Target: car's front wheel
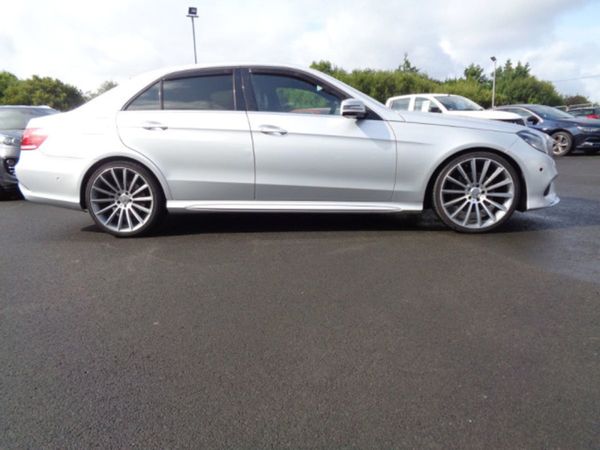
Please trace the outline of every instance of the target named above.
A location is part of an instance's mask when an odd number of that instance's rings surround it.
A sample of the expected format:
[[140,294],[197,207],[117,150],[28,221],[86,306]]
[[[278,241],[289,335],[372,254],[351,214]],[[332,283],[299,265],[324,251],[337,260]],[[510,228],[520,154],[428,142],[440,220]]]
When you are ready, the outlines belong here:
[[436,179],[433,190],[433,203],[435,211],[442,221],[451,228],[457,231],[471,233],[486,232],[498,227],[507,221],[513,213],[517,205],[520,193],[520,185],[519,178],[515,170],[507,160],[491,152],[474,152],[459,156],[446,163]]
[[164,199],[161,188],[153,176],[141,165],[126,161],[112,161],[101,166],[90,176],[86,189],[86,204],[89,212],[94,221],[103,230],[118,237],[129,237],[143,234],[155,226],[164,213]]
[[570,134],[563,131],[559,131],[552,134],[551,136],[554,141],[553,144],[553,155],[557,157],[565,156],[572,150],[573,140]]

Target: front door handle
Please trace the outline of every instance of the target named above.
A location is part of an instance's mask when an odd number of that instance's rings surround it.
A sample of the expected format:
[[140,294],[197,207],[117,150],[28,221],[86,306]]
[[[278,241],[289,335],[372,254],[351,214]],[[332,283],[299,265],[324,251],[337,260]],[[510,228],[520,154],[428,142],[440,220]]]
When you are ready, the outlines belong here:
[[149,121],[142,123],[142,128],[146,129],[147,130],[158,130],[156,129],[164,130],[168,129],[168,127],[159,122],[153,121]]
[[258,128],[261,133],[266,134],[274,135],[278,135],[282,136],[288,134],[287,130],[281,128],[273,125],[260,125]]

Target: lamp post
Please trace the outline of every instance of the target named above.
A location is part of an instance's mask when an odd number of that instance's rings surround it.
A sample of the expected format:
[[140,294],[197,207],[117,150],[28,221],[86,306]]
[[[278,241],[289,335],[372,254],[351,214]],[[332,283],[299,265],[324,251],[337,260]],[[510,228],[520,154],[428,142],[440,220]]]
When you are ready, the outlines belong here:
[[192,26],[193,43],[194,55],[194,63],[197,64],[196,39],[195,36],[195,26],[194,19],[198,18],[197,12],[197,8],[195,7],[189,7],[187,17],[191,18]]
[[496,80],[496,62],[497,60],[495,56],[493,56],[490,58],[493,63],[494,69],[493,68],[493,73],[492,100],[492,109],[496,108],[495,107],[495,100]]

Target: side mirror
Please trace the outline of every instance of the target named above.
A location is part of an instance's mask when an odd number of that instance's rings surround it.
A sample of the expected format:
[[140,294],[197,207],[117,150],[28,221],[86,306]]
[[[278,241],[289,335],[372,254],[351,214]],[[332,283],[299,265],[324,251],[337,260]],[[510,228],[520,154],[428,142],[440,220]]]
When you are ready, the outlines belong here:
[[534,116],[531,116],[527,117],[527,122],[532,124],[534,125],[538,123],[538,119]]
[[367,114],[367,110],[365,105],[362,101],[357,99],[351,98],[351,99],[342,100],[340,109],[341,115],[348,118],[363,119]]
[[429,109],[429,112],[434,113],[442,113],[441,109],[439,107],[435,106],[431,106]]

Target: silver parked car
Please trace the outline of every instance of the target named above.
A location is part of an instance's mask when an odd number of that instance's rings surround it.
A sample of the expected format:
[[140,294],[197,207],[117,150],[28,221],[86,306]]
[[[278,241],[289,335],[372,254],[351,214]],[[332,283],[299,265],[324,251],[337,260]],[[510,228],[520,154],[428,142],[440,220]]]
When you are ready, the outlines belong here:
[[211,211],[316,212],[417,212],[432,206],[446,225],[461,232],[484,232],[502,225],[516,211],[547,207],[559,202],[552,183],[557,175],[549,137],[534,130],[500,122],[406,112],[397,113],[350,86],[317,71],[289,66],[253,65],[226,65],[215,67],[189,66],[144,74],[112,90],[71,112],[33,120],[25,133],[17,171],[22,192],[28,200],[87,210],[100,228],[117,236],[133,236],[151,229],[166,211],[188,212]]
[[18,188],[18,184],[15,174],[15,166],[19,159],[20,151],[21,136],[30,119],[56,113],[57,111],[46,106],[8,106],[2,105],[0,108],[0,196],[16,191]]

